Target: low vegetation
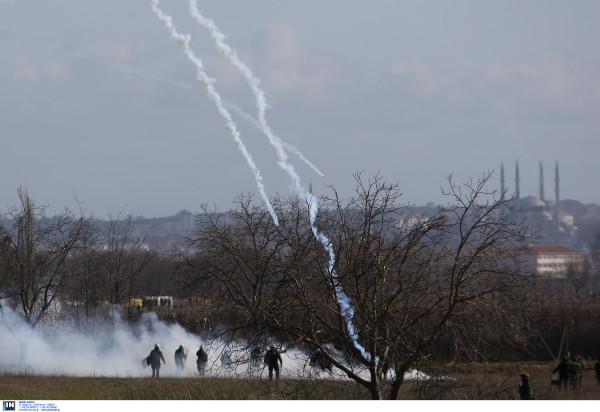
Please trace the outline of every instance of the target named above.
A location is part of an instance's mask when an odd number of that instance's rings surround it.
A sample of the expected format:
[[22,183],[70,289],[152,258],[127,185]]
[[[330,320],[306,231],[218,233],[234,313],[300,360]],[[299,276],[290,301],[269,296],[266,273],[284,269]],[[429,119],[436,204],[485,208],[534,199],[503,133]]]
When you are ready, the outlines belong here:
[[[370,393],[363,387],[352,381],[290,380],[271,381],[256,379],[194,378],[138,378],[43,376],[4,374],[0,376],[0,393],[4,399],[43,400],[328,400],[371,399]],[[538,400],[600,400],[600,384],[595,378],[594,370],[584,370],[581,388],[561,390],[550,384],[550,372],[555,364],[546,362],[529,362],[524,363],[471,363],[443,365],[440,370],[446,371],[451,379],[423,381],[409,381],[400,391],[398,399],[407,400],[511,400],[518,399],[519,374],[525,372],[529,374]]]

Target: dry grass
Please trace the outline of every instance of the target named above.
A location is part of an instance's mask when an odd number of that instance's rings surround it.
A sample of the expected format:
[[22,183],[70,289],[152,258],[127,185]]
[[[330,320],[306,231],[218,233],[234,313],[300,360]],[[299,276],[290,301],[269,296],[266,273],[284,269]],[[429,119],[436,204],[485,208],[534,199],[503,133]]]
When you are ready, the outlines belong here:
[[0,376],[0,397],[4,399],[50,400],[268,400],[272,399],[281,400],[311,399],[324,400],[357,399],[369,399],[368,393],[355,383],[345,382],[323,382],[288,380],[273,382],[255,379],[197,378],[116,378],[94,377],[84,378],[60,376],[35,376],[6,374]]
[[[95,377],[81,378],[61,376],[43,376],[4,374],[0,377],[0,399],[53,400],[271,400],[325,400],[370,399],[368,392],[358,384],[351,382],[283,380],[276,382],[254,379],[195,378],[115,378]],[[529,362],[525,363],[475,363],[442,365],[435,374],[452,377],[452,379],[420,382],[406,382],[400,393],[400,399],[487,400],[518,399],[519,373],[528,372],[538,400],[600,400],[600,387],[592,370],[584,370],[582,388],[561,391],[550,385],[550,373],[554,363]]]
[[525,373],[529,374],[531,384],[538,400],[600,400],[600,385],[595,377],[595,372],[589,368],[583,371],[582,384],[580,388],[563,390],[551,385],[551,372],[557,363],[549,362],[507,362],[505,363],[469,363],[445,365],[438,371],[438,375],[451,376],[453,380],[438,382],[423,382],[415,387],[413,391],[418,399],[491,400],[512,400],[519,399],[518,388],[520,381],[520,374]]

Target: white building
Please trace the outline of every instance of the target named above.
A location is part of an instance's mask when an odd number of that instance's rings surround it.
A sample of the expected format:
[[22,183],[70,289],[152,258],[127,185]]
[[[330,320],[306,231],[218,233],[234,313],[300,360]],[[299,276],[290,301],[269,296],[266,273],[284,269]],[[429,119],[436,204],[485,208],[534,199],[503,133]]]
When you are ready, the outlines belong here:
[[569,268],[573,268],[576,270],[583,270],[585,261],[585,253],[577,250],[569,249],[565,247],[556,245],[547,245],[545,246],[531,246],[523,251],[513,252],[517,259],[518,265],[521,270],[533,274],[555,278],[561,278],[565,277]]

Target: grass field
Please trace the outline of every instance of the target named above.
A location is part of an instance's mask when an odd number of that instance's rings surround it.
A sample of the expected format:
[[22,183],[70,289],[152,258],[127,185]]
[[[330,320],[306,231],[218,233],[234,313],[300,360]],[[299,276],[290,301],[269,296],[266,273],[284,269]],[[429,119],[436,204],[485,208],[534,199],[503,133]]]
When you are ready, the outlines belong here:
[[[257,379],[193,378],[137,378],[45,376],[2,374],[0,378],[0,398],[24,400],[331,400],[370,399],[369,393],[361,386],[353,382],[297,380],[282,380],[275,382]],[[530,376],[538,400],[600,400],[600,387],[592,370],[585,369],[581,388],[560,391],[550,385],[550,372],[554,363],[531,362],[527,363],[475,363],[443,365],[445,375],[454,378],[442,381],[407,381],[400,391],[400,399],[410,400],[421,399],[460,400],[493,400],[518,399],[519,374],[526,371]]]

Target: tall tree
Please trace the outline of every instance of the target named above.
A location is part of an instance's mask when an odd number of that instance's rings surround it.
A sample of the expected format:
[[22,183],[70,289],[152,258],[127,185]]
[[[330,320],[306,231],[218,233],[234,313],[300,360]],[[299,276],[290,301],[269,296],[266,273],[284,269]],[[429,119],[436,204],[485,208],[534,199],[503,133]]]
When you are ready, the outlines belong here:
[[[110,215],[107,227],[102,235],[105,243],[101,255],[101,266],[107,279],[109,301],[113,304],[121,304],[126,301],[130,303],[132,298],[137,297],[140,286],[140,280],[142,272],[154,254],[145,242],[147,229],[140,225],[139,219],[130,215],[124,218],[120,214],[116,216]],[[132,306],[128,304],[128,314],[131,314]]]
[[30,198],[26,189],[18,188],[20,204],[9,209],[5,216],[10,221],[10,225],[0,227],[4,246],[2,251],[3,255],[2,276],[4,285],[2,297],[13,299],[29,324],[35,327],[59,300],[64,285],[67,279],[74,276],[70,263],[71,256],[81,245],[81,241],[93,230],[92,219],[84,215],[82,210],[78,216],[66,208],[61,214],[51,217],[45,217],[45,206],[39,206]]
[[519,301],[521,278],[507,252],[525,246],[529,240],[527,226],[513,220],[509,200],[484,189],[491,177],[490,173],[458,187],[449,176],[447,194],[452,204],[429,216],[416,214],[413,207],[399,203],[401,195],[398,185],[387,183],[378,175],[367,181],[357,174],[356,196],[344,201],[332,187],[332,196],[321,198],[317,222],[309,220],[311,203],[297,199],[276,202],[280,226],[273,225],[263,207],[253,206],[248,199],[228,214],[207,213],[208,223],[201,227],[189,241],[199,249],[196,258],[189,261],[192,284],[199,281],[210,282],[224,292],[221,301],[232,310],[247,316],[228,319],[230,330],[256,329],[258,333],[278,336],[290,343],[301,343],[321,352],[337,369],[369,390],[373,399],[397,398],[405,373],[433,352],[436,344],[449,328],[465,329],[476,318],[512,320],[504,325],[513,326],[511,305]]

